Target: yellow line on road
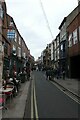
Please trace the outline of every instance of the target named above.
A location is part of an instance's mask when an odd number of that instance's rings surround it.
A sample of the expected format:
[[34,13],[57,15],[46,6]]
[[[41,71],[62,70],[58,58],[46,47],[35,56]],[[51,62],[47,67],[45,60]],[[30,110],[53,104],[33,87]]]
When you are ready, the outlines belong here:
[[36,96],[35,87],[35,83],[34,85],[34,100],[35,112],[35,116],[37,120],[39,119],[37,106]]
[[33,81],[32,79],[31,90],[31,118],[34,118],[33,107]]

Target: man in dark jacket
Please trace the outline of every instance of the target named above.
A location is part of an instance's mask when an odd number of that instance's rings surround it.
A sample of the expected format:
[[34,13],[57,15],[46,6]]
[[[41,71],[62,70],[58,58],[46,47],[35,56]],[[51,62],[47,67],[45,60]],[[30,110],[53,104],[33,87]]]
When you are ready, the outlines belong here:
[[48,68],[46,71],[46,79],[48,79],[49,81],[50,71]]
[[27,76],[27,80],[31,79],[30,78],[30,74],[31,70],[30,67],[30,63],[29,60],[26,64],[26,68]]
[[48,68],[46,71],[46,79],[51,80],[53,79],[54,75],[53,69],[52,68]]

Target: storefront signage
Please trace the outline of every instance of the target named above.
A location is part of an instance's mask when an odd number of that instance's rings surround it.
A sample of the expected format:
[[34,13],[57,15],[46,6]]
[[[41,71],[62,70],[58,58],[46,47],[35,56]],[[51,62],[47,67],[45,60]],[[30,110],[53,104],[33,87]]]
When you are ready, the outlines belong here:
[[7,38],[12,39],[16,38],[15,37],[15,30],[8,30],[7,34]]

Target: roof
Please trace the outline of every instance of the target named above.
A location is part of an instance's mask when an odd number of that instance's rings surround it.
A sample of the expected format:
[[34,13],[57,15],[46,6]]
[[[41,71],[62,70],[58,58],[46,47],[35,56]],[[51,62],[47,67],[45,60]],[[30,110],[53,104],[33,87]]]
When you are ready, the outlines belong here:
[[66,18],[65,16],[59,27],[60,30],[62,26],[66,20]]

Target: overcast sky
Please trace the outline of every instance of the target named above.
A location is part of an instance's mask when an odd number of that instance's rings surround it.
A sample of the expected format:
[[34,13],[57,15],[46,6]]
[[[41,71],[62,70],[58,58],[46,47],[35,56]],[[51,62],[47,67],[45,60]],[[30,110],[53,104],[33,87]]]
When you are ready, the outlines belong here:
[[56,37],[59,32],[58,28],[62,21],[64,17],[65,17],[78,5],[77,0],[42,0],[43,6],[49,23],[51,31],[52,31],[53,37],[53,39],[48,28],[47,21],[46,23],[45,17],[42,10],[40,2],[40,0],[4,0],[6,1],[7,9],[7,13],[12,16],[21,35],[24,39],[29,49],[30,49],[31,55],[33,55],[35,58],[36,59],[40,56],[42,51],[46,48],[47,44],[48,44]]

